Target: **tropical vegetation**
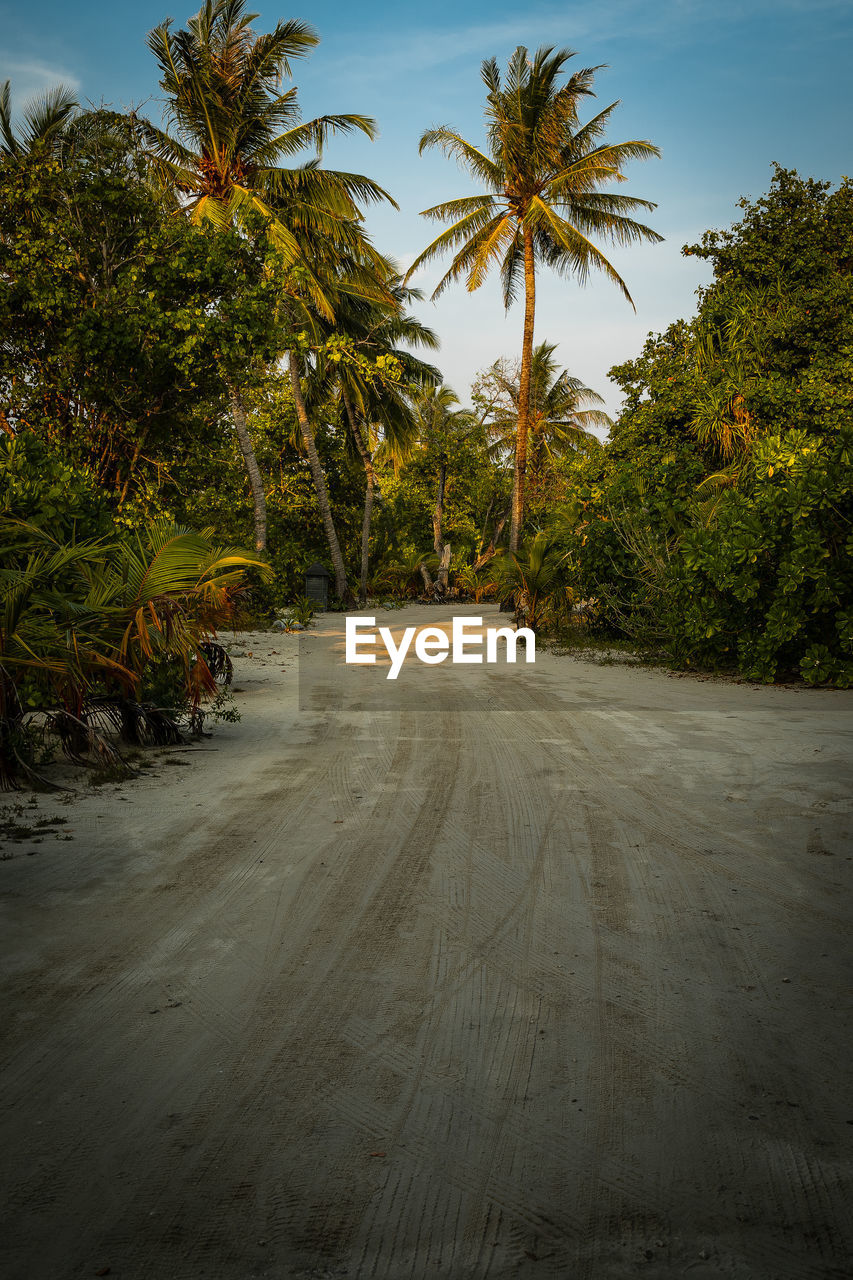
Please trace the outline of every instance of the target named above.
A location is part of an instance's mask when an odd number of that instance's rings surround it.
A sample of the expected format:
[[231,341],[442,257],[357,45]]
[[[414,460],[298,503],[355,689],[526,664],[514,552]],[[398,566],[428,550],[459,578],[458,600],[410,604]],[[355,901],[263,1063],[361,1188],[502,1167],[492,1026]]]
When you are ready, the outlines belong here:
[[[40,742],[52,735],[75,760],[120,762],[120,742],[166,741],[200,727],[205,707],[220,712],[229,663],[216,637],[221,627],[305,616],[304,567],[320,558],[332,568],[335,607],[412,598],[500,603],[546,637],[603,636],[682,667],[725,670],[751,679],[853,684],[853,192],[777,168],[768,195],[742,204],[740,221],[684,249],[714,270],[693,318],[677,320],[610,371],[625,400],[614,422],[554,334],[534,334],[537,271],[545,267],[582,280],[599,270],[630,300],[629,287],[604,253],[607,246],[660,239],[637,215],[654,204],[618,191],[629,162],[658,154],[650,140],[608,141],[613,104],[583,120],[598,67],[569,72],[569,50],[517,48],[503,77],[494,58],[485,61],[485,144],[479,148],[446,125],[427,130],[420,143],[461,162],[478,189],[425,211],[448,225],[405,271],[370,240],[364,217],[370,204],[394,201],[371,177],[323,164],[329,137],[375,136],[375,122],[354,112],[302,120],[292,67],[318,44],[313,28],[291,19],[259,34],[243,0],[208,0],[182,30],[165,21],[148,36],[165,101],[160,123],[106,107],[84,109],[62,88],[16,112],[10,84],[0,95],[0,786],[39,774]],[[438,337],[423,319],[421,292],[406,281],[448,250],[452,256],[432,295],[462,279],[473,290],[497,267],[505,306],[525,299],[520,352],[495,354],[467,389],[449,387],[441,372]]]
[[491,267],[499,267],[504,304],[509,310],[523,284],[525,306],[518,389],[510,549],[517,550],[524,518],[535,313],[537,261],[584,282],[592,270],[601,270],[632,303],[628,287],[592,236],[622,244],[662,239],[656,232],[630,215],[639,209],[654,210],[653,202],[601,188],[624,179],[624,167],[629,161],[658,155],[658,149],[646,139],[614,143],[605,141],[606,127],[618,103],[612,103],[583,124],[579,118],[582,100],[592,95],[596,68],[583,68],[559,83],[573,50],[541,47],[531,59],[526,48],[520,45],[510,59],[504,81],[494,57],[483,61],[481,75],[487,89],[485,150],[476,147],[448,125],[430,129],[421,136],[420,151],[435,147],[457,161],[486,191],[434,205],[423,216],[452,223],[414,261],[410,274],[439,254],[454,249],[453,260],[433,292],[434,299],[451,283],[464,277],[469,292],[481,287]]
[[[60,539],[39,523],[4,515],[0,521],[0,787],[11,785],[21,773],[35,778],[34,727],[58,736],[70,758],[121,764],[121,756],[100,729],[107,723],[129,744],[181,742],[180,721],[185,717],[188,729],[199,731],[204,716],[202,702],[217,698],[219,681],[230,682],[231,660],[216,639],[217,628],[233,622],[249,567],[268,574],[268,567],[251,553],[215,544],[211,528],[198,532],[158,519],[142,532],[109,538],[79,538],[74,531]],[[17,441],[6,452],[16,453]]]
[[713,231],[683,251],[710,261],[715,279],[702,295],[696,317],[649,338],[641,355],[613,369],[626,400],[605,451],[574,463],[575,498],[568,544],[582,595],[596,599],[598,626],[650,645],[682,665],[729,669],[765,682],[799,676],[813,683],[853,684],[853,467],[853,184],[846,178],[837,189],[777,167],[770,193],[756,201],[742,201],[743,218],[728,231]]

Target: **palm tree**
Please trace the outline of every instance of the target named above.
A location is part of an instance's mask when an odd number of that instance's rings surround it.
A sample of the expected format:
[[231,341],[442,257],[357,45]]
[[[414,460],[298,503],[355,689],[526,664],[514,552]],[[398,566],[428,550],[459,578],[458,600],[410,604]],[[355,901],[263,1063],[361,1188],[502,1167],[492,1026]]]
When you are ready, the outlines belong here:
[[[554,355],[558,345],[545,341],[534,347],[531,358],[528,453],[528,479],[531,485],[546,463],[583,447],[592,437],[593,428],[609,428],[613,424],[606,412],[596,406],[603,404],[602,398],[565,369],[560,369]],[[483,380],[490,382],[496,394],[489,429],[493,442],[492,454],[505,457],[514,442],[520,402],[519,368],[508,366],[506,361],[496,361]]]
[[469,411],[456,408],[459,404],[458,396],[447,384],[422,386],[413,399],[419,422],[420,434],[423,445],[437,452],[437,473],[436,498],[433,513],[433,541],[438,563],[437,587],[443,592],[448,589],[451,549],[450,543],[445,543],[443,526],[445,493],[450,444],[452,439],[475,428],[477,422]]
[[465,276],[469,292],[479,288],[492,266],[499,263],[505,307],[510,308],[523,277],[525,308],[520,374],[510,549],[517,550],[524,510],[537,261],[585,281],[593,267],[606,273],[633,306],[626,284],[590,236],[625,244],[662,237],[629,215],[638,208],[655,209],[652,202],[599,189],[610,181],[623,181],[626,162],[660,154],[649,141],[604,142],[604,133],[615,102],[581,125],[578,114],[580,99],[591,94],[596,67],[577,71],[560,86],[559,80],[572,51],[541,47],[530,62],[526,47],[519,46],[509,62],[505,87],[495,58],[484,61],[481,74],[487,89],[487,149],[478,149],[447,125],[425,131],[420,142],[420,152],[435,146],[459,162],[486,191],[449,201],[423,211],[424,216],[452,224],[418,256],[408,274],[449,248],[456,254],[432,295],[436,299],[449,284]]
[[41,151],[54,149],[60,145],[69,125],[74,118],[78,104],[72,92],[61,85],[30,101],[23,109],[23,126],[17,133],[12,125],[11,110],[11,83],[7,79],[0,88],[0,156],[20,159]]
[[[417,439],[418,424],[409,393],[411,385],[426,386],[440,381],[440,372],[407,349],[413,346],[435,351],[440,343],[435,333],[405,310],[406,304],[423,299],[420,291],[403,286],[393,264],[388,261],[386,282],[387,300],[350,295],[341,298],[335,308],[335,329],[350,340],[357,351],[377,368],[375,376],[369,366],[359,362],[327,359],[317,362],[314,398],[323,399],[331,388],[336,388],[350,436],[364,468],[366,480],[359,596],[363,605],[366,599],[369,568],[369,545],[374,499],[380,496],[373,455],[380,440],[386,453],[399,460],[409,452]],[[391,360],[399,373],[399,382],[379,378],[377,362],[386,365]]]
[[[251,211],[265,219],[271,238],[290,263],[305,263],[299,232],[339,238],[346,223],[357,224],[361,215],[356,201],[389,199],[386,192],[362,175],[320,169],[319,158],[330,135],[358,130],[373,138],[376,131],[374,120],[358,114],[325,115],[303,123],[295,87],[279,93],[282,75],[291,76],[291,59],[305,55],[320,39],[308,24],[295,20],[279,22],[272,33],[256,36],[250,25],[256,14],[245,14],[245,0],[208,0],[187,26],[173,35],[169,19],[149,33],[148,42],[162,73],[161,86],[168,96],[168,121],[176,132],[172,134],[140,121],[156,169],[194,219],[225,227],[245,225]],[[319,155],[296,168],[281,167],[281,160],[301,153],[312,147]]]
[[[250,231],[262,219],[282,269],[301,268],[301,288],[316,309],[328,317],[333,313],[329,292],[311,265],[306,241],[365,252],[358,201],[390,199],[385,192],[365,176],[321,169],[319,156],[330,135],[358,130],[373,138],[375,122],[359,114],[325,115],[303,123],[295,86],[281,93],[281,76],[291,74],[291,61],[318,45],[318,36],[308,24],[295,20],[279,22],[271,33],[256,36],[250,24],[257,15],[245,13],[245,0],[208,0],[185,28],[173,33],[168,20],[149,33],[148,42],[162,72],[161,85],[167,95],[169,132],[138,122],[152,165],[162,184],[194,221]],[[249,477],[254,502],[256,547],[266,546],[266,499],[247,424],[247,415],[236,372],[230,371],[228,390],[232,418]],[[298,415],[333,556],[340,591],[343,564],[312,432],[300,401],[298,364],[291,352],[290,364]],[[301,153],[311,147],[319,154],[298,167],[282,167],[282,161]]]

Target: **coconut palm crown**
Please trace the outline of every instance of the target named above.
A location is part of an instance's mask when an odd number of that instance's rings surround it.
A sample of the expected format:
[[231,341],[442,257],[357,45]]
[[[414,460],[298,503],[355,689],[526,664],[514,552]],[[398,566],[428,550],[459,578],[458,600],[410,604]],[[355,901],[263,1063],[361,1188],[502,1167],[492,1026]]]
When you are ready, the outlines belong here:
[[[167,96],[167,122],[172,132],[141,123],[152,161],[164,185],[176,193],[196,221],[208,220],[218,226],[242,225],[254,213],[261,216],[278,248],[293,262],[303,259],[298,240],[300,233],[344,239],[347,224],[357,224],[361,217],[358,202],[391,199],[378,185],[362,175],[321,169],[319,157],[330,135],[358,131],[374,138],[375,122],[359,114],[331,114],[302,122],[296,86],[281,92],[282,77],[291,75],[291,60],[306,54],[320,42],[312,27],[298,20],[280,21],[272,32],[258,35],[250,27],[257,14],[245,13],[245,0],[208,0],[182,30],[172,32],[170,19],[149,32],[148,44],[161,70],[161,85]],[[310,149],[318,153],[300,166],[283,168],[282,162]]]
[[[610,429],[613,421],[601,407],[603,398],[566,369],[560,369],[555,354],[558,345],[542,341],[533,348],[531,366],[529,420],[531,467],[542,464],[546,458],[555,458],[581,447],[595,429]],[[506,361],[497,361],[489,371],[500,397],[489,425],[489,432],[494,442],[492,449],[494,456],[504,455],[514,440],[520,391],[518,365],[509,368]]]

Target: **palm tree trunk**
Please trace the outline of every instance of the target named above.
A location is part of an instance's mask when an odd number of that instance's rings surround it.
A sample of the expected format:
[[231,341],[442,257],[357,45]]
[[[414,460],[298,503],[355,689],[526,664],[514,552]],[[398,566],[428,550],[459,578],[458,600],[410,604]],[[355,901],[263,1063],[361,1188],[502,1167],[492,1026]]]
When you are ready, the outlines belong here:
[[374,479],[372,467],[367,474],[367,479],[362,530],[362,540],[361,563],[359,590],[359,599],[362,607],[366,604],[367,596],[367,584],[369,565],[369,542],[374,500]]
[[369,566],[369,543],[374,497],[379,492],[375,479],[375,472],[370,452],[362,436],[347,389],[341,381],[341,392],[349,425],[362,461],[366,475],[366,489],[362,530],[361,569],[359,592],[360,604],[364,606],[367,596],[367,582]]
[[441,556],[443,547],[442,526],[444,493],[446,481],[446,460],[443,456],[440,462],[438,482],[433,518],[434,550],[437,556]]
[[437,585],[442,592],[446,592],[448,585],[450,557],[450,545],[443,542],[443,508],[446,480],[447,461],[445,456],[441,457],[436,502],[433,515],[434,549],[436,554],[439,558],[439,568],[437,580]]
[[252,494],[254,509],[255,548],[258,551],[265,551],[267,542],[267,522],[266,499],[263,483],[248,430],[246,409],[241,394],[234,384],[228,382],[228,390],[232,419],[247,471]]
[[301,389],[299,366],[295,352],[291,350],[288,358],[295,408],[312,475],[333,564],[335,579],[335,592],[346,607],[354,604],[354,598],[348,584],[346,572],[332,515],[325,479]]
[[524,514],[530,399],[530,388],[535,306],[535,269],[532,230],[525,226],[524,233],[525,312],[519,390],[519,398],[511,525],[509,544],[510,551],[517,551]]

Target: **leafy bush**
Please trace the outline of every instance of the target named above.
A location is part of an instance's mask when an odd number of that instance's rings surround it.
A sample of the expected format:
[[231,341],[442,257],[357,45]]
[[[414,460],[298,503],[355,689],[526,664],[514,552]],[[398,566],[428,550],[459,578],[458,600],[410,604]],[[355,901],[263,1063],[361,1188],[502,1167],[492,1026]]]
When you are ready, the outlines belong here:
[[769,195],[756,202],[741,202],[746,216],[728,232],[708,232],[701,243],[684,251],[713,261],[715,280],[702,294],[697,317],[647,341],[642,356],[610,371],[627,397],[622,413],[602,454],[568,461],[576,499],[551,523],[561,528],[577,593],[596,600],[598,625],[611,632],[656,645],[683,664],[725,667],[765,682],[798,674],[812,683],[853,684],[853,494],[850,487],[853,456],[853,276],[853,185],[846,179],[836,191],[778,168]]
[[810,682],[830,682],[847,688],[853,681],[853,648],[850,625],[853,583],[853,431],[846,431],[829,440],[797,429],[758,441],[741,485],[722,494],[709,525],[696,524],[684,535],[674,573],[673,612],[668,619],[677,656],[714,665],[734,662],[746,677],[768,681],[799,672]]
[[82,539],[101,536],[111,531],[111,521],[107,501],[94,476],[86,468],[76,468],[63,461],[46,443],[27,430],[18,435],[0,434],[0,515],[26,522],[40,529],[48,529],[60,539]]

